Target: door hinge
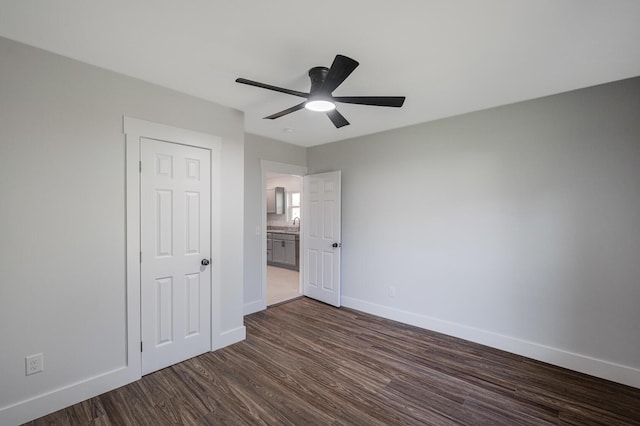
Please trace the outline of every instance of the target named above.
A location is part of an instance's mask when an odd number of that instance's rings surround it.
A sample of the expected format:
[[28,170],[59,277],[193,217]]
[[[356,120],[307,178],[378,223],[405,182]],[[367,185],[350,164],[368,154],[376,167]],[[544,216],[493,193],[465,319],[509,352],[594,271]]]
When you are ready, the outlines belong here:
[[140,345],[140,352],[143,352],[143,343],[141,340]]
[[140,250],[140,263],[142,263],[142,253]]
[[143,162],[139,161],[139,172],[143,171],[142,170],[142,163]]

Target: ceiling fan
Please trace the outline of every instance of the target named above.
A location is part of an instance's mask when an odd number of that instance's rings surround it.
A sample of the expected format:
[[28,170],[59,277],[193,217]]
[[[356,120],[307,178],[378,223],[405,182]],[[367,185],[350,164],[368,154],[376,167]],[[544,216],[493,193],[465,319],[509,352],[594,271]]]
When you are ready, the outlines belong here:
[[314,111],[325,112],[337,129],[350,124],[346,119],[336,108],[335,102],[353,104],[390,107],[401,107],[406,97],[386,96],[333,96],[332,92],[352,73],[360,63],[346,56],[337,54],[330,68],[319,66],[310,69],[308,73],[311,81],[311,87],[309,93],[292,90],[241,78],[235,79],[236,82],[305,98],[304,102],[266,117],[264,119],[275,119],[304,108]]

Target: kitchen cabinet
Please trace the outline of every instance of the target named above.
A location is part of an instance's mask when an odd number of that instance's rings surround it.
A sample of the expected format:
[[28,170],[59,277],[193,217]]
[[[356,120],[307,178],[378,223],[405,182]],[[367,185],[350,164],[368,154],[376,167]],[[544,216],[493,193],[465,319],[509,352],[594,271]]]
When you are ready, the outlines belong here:
[[272,250],[273,244],[272,235],[271,233],[267,233],[267,262],[271,262],[273,257],[272,254]]
[[266,190],[267,198],[267,214],[285,214],[285,187],[274,187],[276,188]]
[[299,247],[299,240],[297,235],[293,234],[273,233],[271,236],[271,249],[269,249],[269,238],[267,238],[267,259],[269,263],[278,266],[286,267],[292,269],[298,269],[299,261],[298,251]]

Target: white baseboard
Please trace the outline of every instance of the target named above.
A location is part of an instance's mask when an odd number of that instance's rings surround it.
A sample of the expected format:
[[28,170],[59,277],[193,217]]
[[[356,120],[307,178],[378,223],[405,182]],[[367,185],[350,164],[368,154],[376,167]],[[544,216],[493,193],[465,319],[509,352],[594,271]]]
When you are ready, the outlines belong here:
[[244,304],[243,309],[244,315],[248,315],[257,312],[261,311],[266,309],[266,305],[263,300],[257,300],[252,302],[246,303]]
[[597,377],[637,388],[640,388],[640,369],[617,364],[575,353],[504,335],[426,316],[381,305],[353,298],[342,296],[341,301],[343,306],[378,316],[478,343],[526,357]]
[[37,396],[0,409],[0,425],[19,425],[61,409],[117,388],[139,379],[139,370],[136,374],[131,367],[123,367],[58,388]]
[[[140,379],[140,369],[129,366],[110,371],[55,389],[40,395],[0,408],[0,425],[19,425],[77,403],[104,393]],[[214,341],[213,351],[241,341],[246,338],[246,329],[244,325],[222,333]]]
[[212,350],[214,351],[244,340],[246,339],[246,329],[244,325],[239,327],[223,332],[213,341],[213,346]]

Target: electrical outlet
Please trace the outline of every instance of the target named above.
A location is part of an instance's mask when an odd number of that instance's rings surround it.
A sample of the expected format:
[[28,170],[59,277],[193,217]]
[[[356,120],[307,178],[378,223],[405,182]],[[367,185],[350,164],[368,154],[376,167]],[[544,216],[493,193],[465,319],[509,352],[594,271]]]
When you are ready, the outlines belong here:
[[389,297],[394,298],[396,294],[396,290],[394,286],[389,286]]
[[33,355],[25,357],[26,367],[26,376],[31,375],[40,372],[44,370],[43,361],[43,353]]

